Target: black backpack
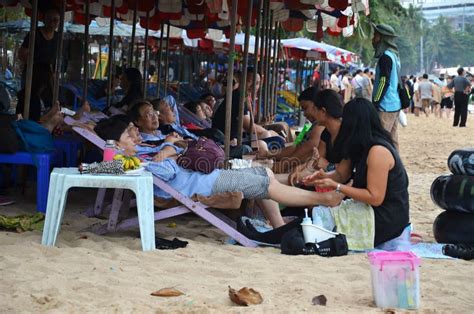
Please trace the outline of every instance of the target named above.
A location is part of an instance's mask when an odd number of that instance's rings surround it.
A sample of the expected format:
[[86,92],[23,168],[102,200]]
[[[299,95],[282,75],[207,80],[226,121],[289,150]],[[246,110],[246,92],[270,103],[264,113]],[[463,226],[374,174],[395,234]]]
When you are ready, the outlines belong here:
[[281,243],[281,253],[289,255],[318,255],[326,257],[339,256],[348,255],[348,246],[345,234],[339,234],[335,237],[318,243],[305,243],[305,242],[301,226],[290,230],[283,235]]
[[399,83],[397,89],[398,93],[401,103],[401,108],[402,110],[407,108],[410,106],[411,100],[409,89],[407,88],[406,84],[404,84],[399,78]]

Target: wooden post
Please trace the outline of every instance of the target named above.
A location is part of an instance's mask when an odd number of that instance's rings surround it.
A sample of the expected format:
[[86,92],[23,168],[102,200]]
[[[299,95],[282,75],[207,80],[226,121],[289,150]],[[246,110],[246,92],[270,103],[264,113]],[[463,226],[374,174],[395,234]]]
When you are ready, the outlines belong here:
[[29,118],[29,114],[31,95],[32,79],[33,69],[34,55],[36,35],[37,22],[38,4],[38,0],[32,0],[32,12],[30,29],[28,50],[29,50],[27,66],[25,85],[25,95],[23,116],[24,120]]
[[[239,117],[238,122],[239,120],[238,131],[238,145],[242,145],[243,118],[243,115],[246,97],[247,97],[249,91],[247,91],[247,78],[248,58],[249,50],[250,32],[252,13],[252,6],[253,0],[248,0],[248,5],[246,25],[245,31],[244,47],[243,64],[242,75],[240,85],[239,111]],[[256,74],[254,74],[254,82],[255,80]]]
[[109,108],[111,104],[111,96],[112,84],[113,78],[112,80],[113,58],[113,41],[114,31],[115,9],[115,0],[111,0],[111,15],[110,20],[109,41],[108,63],[108,71],[107,78],[108,76],[107,97],[107,108]]
[[165,97],[167,94],[168,83],[169,75],[169,56],[170,50],[169,52],[170,33],[170,25],[168,22],[167,27],[167,34],[166,47],[165,66],[165,78],[164,85]]
[[[148,66],[148,44],[149,24],[149,11],[147,11],[146,14],[146,24],[144,44],[144,55],[143,76],[143,88],[144,98],[148,97],[147,96],[147,87],[148,79],[147,81],[148,72],[147,74]],[[135,3],[137,3],[136,0]]]
[[[265,0],[265,3],[263,11],[263,21],[262,26],[261,43],[262,41],[260,52],[259,72],[263,77],[261,87],[258,92],[259,112],[258,118],[255,122],[259,122],[263,117],[265,112],[264,107],[265,109],[265,101],[262,96],[263,96],[263,92],[264,80],[266,76],[264,72],[265,66],[265,61],[267,57],[266,52],[266,46],[268,42],[267,40],[267,30],[269,18],[269,0]],[[263,102],[263,110],[260,110],[262,102]]]
[[279,23],[275,23],[275,28],[277,33],[275,46],[274,53],[274,60],[273,75],[274,75],[272,95],[273,102],[272,103],[272,115],[276,115],[277,102],[278,98],[277,95],[278,85],[279,69],[280,55],[281,31],[280,33],[281,27]]
[[64,0],[62,0],[60,10],[60,21],[58,35],[58,40],[56,48],[56,56],[55,71],[53,91],[52,105],[56,104],[57,100],[58,100],[59,88],[60,77],[59,76],[61,68],[62,58],[63,39],[64,31],[64,22],[65,8],[66,4]]
[[[225,156],[226,160],[229,160],[230,148],[231,117],[232,103],[233,82],[234,70],[234,62],[235,40],[236,25],[237,11],[238,0],[232,0],[231,12],[230,19],[231,23],[230,42],[228,61],[227,77],[226,96],[226,101],[225,106],[226,106],[225,129]],[[228,163],[226,163],[226,167],[228,167]]]
[[133,18],[132,27],[132,34],[130,43],[129,48],[129,58],[128,67],[132,67],[133,65],[133,56],[135,40],[136,33],[137,13],[137,9],[138,1],[136,0],[134,4]]
[[161,77],[162,71],[162,57],[163,43],[164,29],[164,25],[165,24],[161,23],[160,30],[160,37],[159,48],[157,56],[157,82],[157,98],[161,97],[160,96]]
[[[259,106],[260,98],[257,103],[256,98],[256,75],[258,71],[259,65],[259,49],[260,39],[261,29],[260,31],[261,25],[262,10],[263,8],[264,0],[259,0],[259,6],[257,15],[256,32],[255,38],[254,57],[254,80],[252,85],[252,89],[251,93],[252,97],[252,103],[254,115],[254,119],[259,120],[260,114]],[[251,119],[250,129],[254,128],[252,124],[253,124]]]
[[[89,34],[90,12],[90,0],[85,0],[85,25],[84,42],[83,69],[84,67],[83,80],[83,99],[82,97],[83,104],[87,99],[88,86],[89,70]],[[100,73],[101,57],[101,52],[99,48],[99,71]]]
[[270,18],[269,16],[268,24],[266,41],[267,41],[266,49],[265,68],[265,73],[264,88],[265,86],[264,95],[264,122],[267,122],[269,117],[269,111],[270,105],[269,101],[270,81],[270,72],[271,52],[272,38],[271,34],[272,34],[273,15],[273,11],[268,10]]

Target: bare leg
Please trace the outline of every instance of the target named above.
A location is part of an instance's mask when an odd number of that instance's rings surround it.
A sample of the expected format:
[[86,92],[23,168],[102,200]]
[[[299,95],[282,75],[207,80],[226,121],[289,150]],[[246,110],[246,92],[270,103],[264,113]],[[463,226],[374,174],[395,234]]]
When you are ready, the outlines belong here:
[[257,200],[257,202],[262,210],[265,216],[270,222],[273,228],[277,228],[285,224],[285,223],[281,215],[279,207],[277,202],[270,200],[266,199],[268,200]]
[[90,103],[89,105],[88,101],[84,101],[83,105],[81,107],[76,113],[73,117],[74,119],[79,120],[80,120],[84,112],[90,112],[91,110]]

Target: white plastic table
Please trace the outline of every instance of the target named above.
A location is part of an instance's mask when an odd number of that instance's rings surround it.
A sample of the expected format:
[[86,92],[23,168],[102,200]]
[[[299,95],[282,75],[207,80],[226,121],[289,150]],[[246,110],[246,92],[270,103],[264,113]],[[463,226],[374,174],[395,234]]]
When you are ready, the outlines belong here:
[[48,246],[54,246],[58,235],[65,208],[68,190],[72,187],[107,188],[128,189],[132,190],[136,195],[138,216],[142,246],[144,251],[155,250],[155,232],[153,194],[153,178],[151,173],[144,171],[139,174],[133,175],[80,174],[77,168],[54,168],[50,177],[50,181],[47,205],[45,222],[42,239],[42,244]]

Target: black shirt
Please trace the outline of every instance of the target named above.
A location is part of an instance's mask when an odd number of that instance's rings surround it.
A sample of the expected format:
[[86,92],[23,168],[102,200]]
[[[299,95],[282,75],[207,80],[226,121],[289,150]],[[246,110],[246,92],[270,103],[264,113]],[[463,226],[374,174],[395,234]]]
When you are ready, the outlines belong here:
[[[54,32],[54,37],[50,40],[46,40],[39,28],[36,33],[35,41],[34,58],[34,63],[39,63],[51,65],[52,71],[56,61],[56,50],[57,44],[59,37],[57,32]],[[21,47],[29,49],[29,38],[30,34],[28,33],[25,37]]]
[[[238,136],[239,109],[240,91],[238,89],[233,91],[232,96],[231,124],[231,139],[237,138]],[[225,128],[226,106],[226,98],[222,103],[217,109],[212,119],[212,127],[216,128],[225,133]],[[246,104],[244,102],[244,115],[248,115],[248,109]]]
[[330,132],[326,129],[325,128],[321,135],[321,140],[325,143],[326,149],[326,159],[329,163],[334,164],[338,163],[342,160],[341,159],[334,151],[334,149],[333,144],[331,140],[331,136]]
[[[394,167],[389,171],[387,187],[383,203],[378,207],[373,206],[375,217],[375,236],[374,245],[376,246],[394,238],[398,237],[409,223],[409,206],[408,183],[408,177],[404,167],[396,149],[390,144],[384,140],[379,140],[372,146],[379,145],[386,147],[391,153],[395,161]],[[357,188],[367,188],[367,160],[369,148],[365,154],[355,164],[355,170],[353,186]]]

